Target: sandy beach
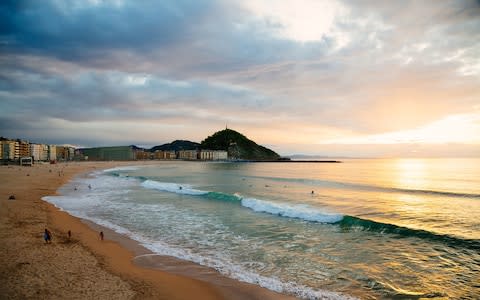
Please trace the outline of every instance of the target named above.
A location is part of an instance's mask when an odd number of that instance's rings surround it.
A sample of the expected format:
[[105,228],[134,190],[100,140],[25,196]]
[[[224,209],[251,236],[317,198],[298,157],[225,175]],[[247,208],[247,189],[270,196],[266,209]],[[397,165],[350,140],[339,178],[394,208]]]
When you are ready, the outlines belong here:
[[[290,297],[275,293],[257,286],[240,282],[223,277],[212,270],[196,272],[191,271],[202,267],[189,263],[170,258],[156,256],[151,264],[146,259],[134,261],[134,256],[150,253],[127,238],[85,222],[69,215],[41,199],[44,195],[55,195],[58,188],[75,176],[88,173],[96,169],[104,169],[124,165],[138,165],[138,162],[80,162],[82,163],[37,164],[32,167],[0,166],[0,299],[293,299]],[[52,243],[46,244],[43,238],[45,228],[49,229],[53,236]],[[191,278],[190,274],[210,273],[206,277]],[[100,240],[98,230],[105,230],[105,240]],[[167,271],[152,268],[153,264]],[[71,230],[71,239],[66,233]],[[15,200],[8,199],[12,194]]]

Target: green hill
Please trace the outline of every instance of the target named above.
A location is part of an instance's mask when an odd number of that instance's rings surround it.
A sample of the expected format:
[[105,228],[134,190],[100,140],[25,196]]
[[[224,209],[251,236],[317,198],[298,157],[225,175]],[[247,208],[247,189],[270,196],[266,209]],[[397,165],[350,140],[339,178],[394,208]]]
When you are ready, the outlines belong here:
[[281,157],[275,152],[254,142],[238,132],[230,129],[224,129],[226,130],[218,131],[201,142],[201,149],[220,150],[227,150],[229,158],[235,159],[258,160],[276,160]]
[[150,149],[150,152],[154,152],[158,150],[165,151],[171,151],[190,150],[194,150],[198,148],[199,148],[200,144],[198,143],[185,140],[176,140],[171,143],[155,146]]

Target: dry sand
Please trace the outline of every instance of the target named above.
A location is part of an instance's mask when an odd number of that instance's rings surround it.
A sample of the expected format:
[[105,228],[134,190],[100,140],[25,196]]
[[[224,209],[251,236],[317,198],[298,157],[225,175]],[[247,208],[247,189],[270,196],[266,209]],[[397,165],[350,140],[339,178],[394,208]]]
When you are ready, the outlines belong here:
[[[32,167],[8,166],[0,166],[0,299],[236,299],[293,299],[250,284],[242,283],[221,276],[210,270],[208,276],[197,279],[188,277],[189,270],[203,267],[169,258],[157,258],[156,265],[163,265],[169,272],[139,266],[133,263],[134,255],[149,252],[126,238],[107,231],[105,241],[100,240],[95,226],[89,227],[86,223],[59,210],[52,205],[41,200],[43,196],[54,195],[59,188],[74,176],[98,169],[103,169],[123,165],[139,165],[139,162],[80,162],[82,163],[38,164]],[[46,227],[54,234],[52,244],[44,244],[43,233]],[[66,236],[69,229],[72,233],[71,240]],[[8,200],[10,195],[15,195],[15,200]]]

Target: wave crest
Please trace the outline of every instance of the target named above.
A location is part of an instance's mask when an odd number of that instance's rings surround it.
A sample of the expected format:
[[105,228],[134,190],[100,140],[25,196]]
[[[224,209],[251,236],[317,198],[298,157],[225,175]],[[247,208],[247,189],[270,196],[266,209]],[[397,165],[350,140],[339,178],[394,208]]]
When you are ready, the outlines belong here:
[[341,221],[335,223],[345,229],[357,229],[381,233],[394,234],[407,237],[414,237],[442,243],[455,248],[466,248],[476,250],[480,250],[480,240],[472,239],[465,239],[451,235],[439,234],[433,232],[420,229],[414,229],[410,228],[387,223],[383,223],[351,216],[344,216]]
[[280,216],[285,217],[301,219],[308,221],[314,222],[325,223],[335,223],[340,221],[343,219],[343,215],[339,214],[333,214],[324,212],[307,205],[301,204],[297,205],[293,205],[282,203],[276,203],[257,199],[253,198],[244,198],[241,200],[242,206],[249,208],[257,212],[262,212]]
[[186,184],[181,184],[164,182],[160,182],[152,180],[145,180],[140,184],[144,187],[149,189],[153,189],[161,191],[170,192],[180,194],[199,196],[209,194],[207,193],[209,192],[195,189],[193,189],[190,185]]
[[144,180],[141,185],[145,188],[168,192],[202,197],[219,201],[239,202],[244,207],[252,210],[256,212],[266,213],[283,217],[294,218],[312,222],[327,223],[335,223],[341,221],[344,215],[329,213],[305,204],[297,204],[279,203],[248,197],[244,197],[238,193],[232,194],[205,191],[193,188],[191,185],[164,182],[160,182],[152,180]]

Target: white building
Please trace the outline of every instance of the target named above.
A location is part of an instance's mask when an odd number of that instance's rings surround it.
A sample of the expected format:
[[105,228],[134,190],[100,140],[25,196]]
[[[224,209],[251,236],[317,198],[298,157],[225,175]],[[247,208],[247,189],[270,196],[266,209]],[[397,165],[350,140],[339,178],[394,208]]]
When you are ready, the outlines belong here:
[[227,151],[217,150],[201,150],[199,153],[199,159],[204,160],[227,160],[228,156],[228,155]]
[[197,155],[198,151],[196,150],[182,150],[178,151],[178,158],[180,159],[191,160],[195,160],[197,159]]
[[213,160],[227,160],[228,158],[228,153],[227,151],[217,150],[216,151],[212,151],[214,152],[213,156]]
[[56,146],[54,145],[48,145],[48,159],[51,161],[55,161],[57,157],[56,156]]
[[49,149],[48,145],[42,144],[30,144],[30,148],[31,154],[33,157],[35,161],[48,161],[49,159]]

